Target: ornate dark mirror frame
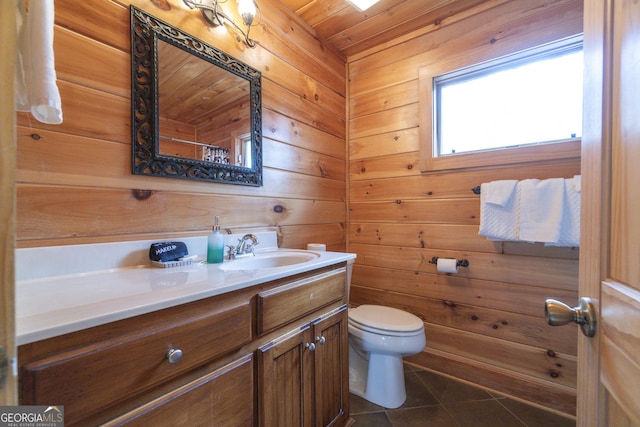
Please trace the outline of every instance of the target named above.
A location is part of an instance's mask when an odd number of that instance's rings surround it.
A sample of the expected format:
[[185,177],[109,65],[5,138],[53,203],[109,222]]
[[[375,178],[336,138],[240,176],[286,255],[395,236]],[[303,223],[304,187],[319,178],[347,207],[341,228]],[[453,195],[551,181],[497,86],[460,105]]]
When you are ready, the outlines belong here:
[[[262,186],[262,119],[261,96],[261,73],[253,68],[182,31],[158,19],[131,5],[132,122],[132,170],[133,174],[175,178],[256,186]],[[248,81],[250,85],[252,168],[177,157],[161,155],[159,149],[158,60],[157,40],[164,41],[205,60],[214,66],[222,68]]]

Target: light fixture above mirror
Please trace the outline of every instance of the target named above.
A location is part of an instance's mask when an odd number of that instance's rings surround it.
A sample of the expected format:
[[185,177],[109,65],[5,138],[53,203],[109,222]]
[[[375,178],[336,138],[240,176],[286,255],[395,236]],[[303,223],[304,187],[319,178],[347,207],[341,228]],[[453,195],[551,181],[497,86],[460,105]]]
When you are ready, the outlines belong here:
[[200,9],[204,20],[210,25],[215,27],[224,25],[225,22],[229,23],[235,30],[242,35],[244,44],[252,48],[256,48],[257,42],[249,37],[249,33],[257,12],[259,10],[254,0],[237,0],[238,6],[238,12],[242,18],[246,30],[244,30],[237,24],[233,20],[229,15],[224,12],[220,4],[229,0],[182,0],[190,9]]

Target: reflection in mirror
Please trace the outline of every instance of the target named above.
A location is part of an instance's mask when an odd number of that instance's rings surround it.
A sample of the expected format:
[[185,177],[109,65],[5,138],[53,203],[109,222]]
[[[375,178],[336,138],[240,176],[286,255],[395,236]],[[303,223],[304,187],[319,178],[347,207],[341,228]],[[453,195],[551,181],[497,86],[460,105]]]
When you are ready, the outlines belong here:
[[250,113],[249,96],[250,86],[248,81],[221,68],[212,67],[210,63],[166,42],[158,41],[159,141],[159,151],[161,155],[175,156],[247,167],[251,168],[251,156],[244,155],[248,146],[250,150]]
[[261,80],[260,72],[136,8],[131,5],[132,42],[133,173],[140,174],[262,186],[261,126]]

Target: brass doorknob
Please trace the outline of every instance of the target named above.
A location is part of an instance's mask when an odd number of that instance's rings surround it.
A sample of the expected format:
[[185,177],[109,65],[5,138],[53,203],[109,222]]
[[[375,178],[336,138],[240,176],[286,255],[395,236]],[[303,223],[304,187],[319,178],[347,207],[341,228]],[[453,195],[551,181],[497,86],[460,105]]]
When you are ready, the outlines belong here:
[[562,302],[552,299],[545,300],[545,317],[548,324],[552,326],[561,326],[573,322],[579,325],[584,335],[588,337],[594,337],[596,330],[596,314],[594,306],[590,298],[582,297],[579,301],[579,305],[573,308]]

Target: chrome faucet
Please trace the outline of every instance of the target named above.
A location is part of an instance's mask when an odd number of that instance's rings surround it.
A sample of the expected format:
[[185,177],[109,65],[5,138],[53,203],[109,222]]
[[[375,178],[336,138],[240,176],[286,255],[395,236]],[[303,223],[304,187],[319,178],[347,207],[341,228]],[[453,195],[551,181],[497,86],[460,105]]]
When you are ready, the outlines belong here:
[[229,245],[228,259],[232,260],[238,257],[254,255],[254,246],[259,244],[257,237],[253,234],[245,234],[242,238],[238,240],[238,244],[235,246]]

